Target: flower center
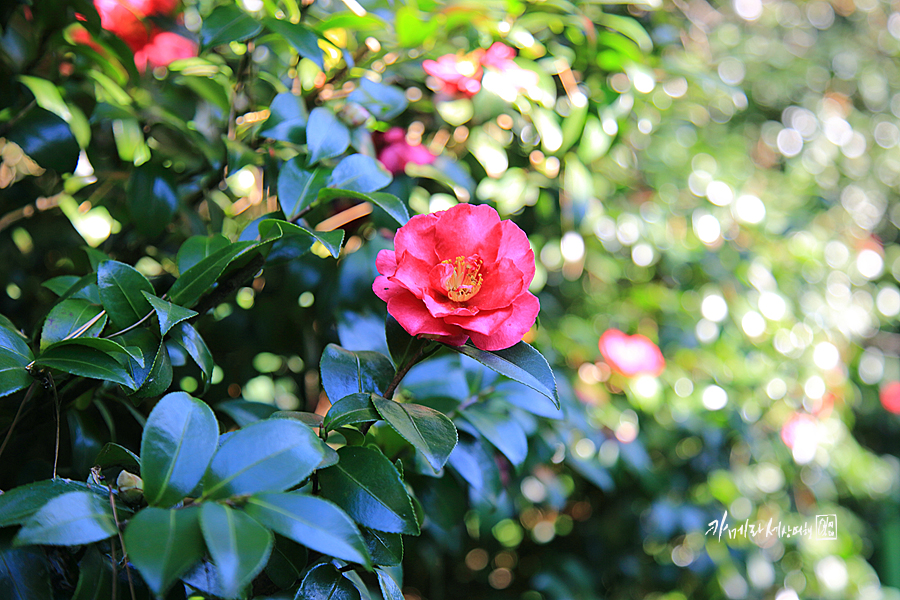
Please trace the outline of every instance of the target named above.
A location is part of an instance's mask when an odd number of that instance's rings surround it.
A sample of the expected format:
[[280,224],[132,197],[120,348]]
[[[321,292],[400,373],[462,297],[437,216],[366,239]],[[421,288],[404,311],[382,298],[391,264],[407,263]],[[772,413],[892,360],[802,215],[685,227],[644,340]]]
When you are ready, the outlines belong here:
[[441,263],[452,265],[453,271],[443,282],[448,297],[455,302],[462,302],[468,300],[477,294],[482,285],[483,277],[479,272],[483,264],[483,260],[476,256],[472,257],[459,256],[452,260],[445,260]]

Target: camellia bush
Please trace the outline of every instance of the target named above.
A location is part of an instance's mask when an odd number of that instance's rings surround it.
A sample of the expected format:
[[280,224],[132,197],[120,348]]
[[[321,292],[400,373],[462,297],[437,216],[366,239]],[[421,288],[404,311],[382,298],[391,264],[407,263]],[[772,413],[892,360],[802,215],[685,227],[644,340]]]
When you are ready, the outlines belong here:
[[895,330],[900,308],[896,196],[900,127],[900,15],[879,1],[606,3],[593,1],[279,0],[44,0],[3,4],[0,13],[0,271],[0,599],[249,598],[343,599],[568,598],[891,598],[900,596],[898,474],[900,349]]

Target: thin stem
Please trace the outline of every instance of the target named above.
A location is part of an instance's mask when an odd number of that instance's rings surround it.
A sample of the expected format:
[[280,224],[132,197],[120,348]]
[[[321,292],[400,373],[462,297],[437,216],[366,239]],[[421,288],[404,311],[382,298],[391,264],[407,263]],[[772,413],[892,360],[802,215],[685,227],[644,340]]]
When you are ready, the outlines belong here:
[[3,442],[0,446],[0,455],[1,457],[12,435],[12,433],[21,416],[24,407],[32,397],[37,386],[37,382],[33,382],[28,389],[26,393],[8,430]]
[[106,310],[102,309],[98,314],[76,330],[71,333],[62,339],[63,341],[76,338],[82,335],[96,323],[102,317],[106,314]]
[[60,421],[60,402],[56,387],[51,374],[47,372],[47,377],[49,381],[53,395],[54,409],[56,430],[55,433],[55,444],[53,468],[53,479],[57,479],[57,471],[59,454],[60,438],[60,430],[61,426]]
[[118,336],[128,332],[140,326],[146,321],[155,313],[155,309],[150,311],[150,312],[135,323],[117,332],[105,336],[106,338],[110,338]]

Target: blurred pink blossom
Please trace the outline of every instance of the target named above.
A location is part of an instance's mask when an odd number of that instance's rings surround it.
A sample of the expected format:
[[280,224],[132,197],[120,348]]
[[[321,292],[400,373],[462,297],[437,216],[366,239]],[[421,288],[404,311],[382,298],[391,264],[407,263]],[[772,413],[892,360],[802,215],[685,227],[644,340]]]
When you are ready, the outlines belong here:
[[394,175],[403,174],[406,164],[410,163],[422,165],[433,163],[437,157],[422,145],[410,145],[406,138],[406,133],[402,128],[394,127],[383,133],[376,133],[373,137],[378,160]]
[[665,361],[659,348],[653,342],[643,335],[637,334],[630,336],[616,329],[609,329],[601,336],[599,342],[599,349],[604,359],[609,365],[611,369],[628,377],[643,375],[659,376],[665,368]]

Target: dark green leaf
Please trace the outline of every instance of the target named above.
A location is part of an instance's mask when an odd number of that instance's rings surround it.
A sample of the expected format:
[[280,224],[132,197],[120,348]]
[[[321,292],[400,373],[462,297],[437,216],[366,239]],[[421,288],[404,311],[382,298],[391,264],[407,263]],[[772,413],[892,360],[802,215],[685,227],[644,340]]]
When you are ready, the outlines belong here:
[[234,4],[220,6],[204,19],[200,33],[200,42],[203,49],[235,41],[244,41],[259,34],[263,29],[262,24]]
[[408,101],[403,90],[397,87],[377,83],[367,78],[361,78],[358,86],[348,97],[348,101],[356,102],[362,105],[374,116],[378,119],[384,121],[390,120],[401,114],[407,107]]
[[323,417],[315,413],[300,411],[276,411],[271,414],[270,418],[291,419],[297,420],[312,428],[318,428],[323,426]]
[[[305,132],[308,116],[306,106],[302,97],[289,92],[285,92],[275,96],[270,105],[270,115],[263,125],[259,133],[260,136],[296,144],[306,144],[306,136]],[[279,182],[279,197],[282,194]]]
[[79,337],[67,340],[63,340],[52,344],[45,349],[41,356],[45,355],[49,352],[56,349],[65,347],[76,348],[89,348],[98,350],[114,358],[121,363],[127,363],[129,359],[141,364],[145,363],[142,350],[136,346],[125,346],[112,339],[104,338]]
[[265,568],[266,574],[278,588],[285,589],[292,587],[305,569],[308,559],[308,551],[306,547],[284,536],[275,534],[275,544],[268,563]]
[[388,314],[385,321],[385,335],[390,356],[395,366],[399,367],[403,365],[408,361],[425,346],[432,343],[430,340],[409,335],[403,327],[398,323],[394,317]]
[[384,600],[404,600],[404,596],[401,591],[398,585],[390,575],[380,569],[376,569],[380,589]]
[[240,427],[244,427],[256,421],[267,418],[277,411],[276,407],[270,404],[248,401],[241,398],[220,402],[215,405],[215,408],[223,412],[233,419],[236,424]]
[[369,392],[383,394],[389,385],[394,375],[394,369],[389,359],[380,353],[369,351],[350,352],[334,344],[329,344],[322,355],[320,366],[322,384],[329,398],[335,401],[351,394]]
[[387,566],[397,566],[402,563],[403,553],[403,546],[402,535],[397,533],[386,533],[363,527],[360,531],[373,564]]
[[79,579],[72,600],[105,600],[112,596],[111,590],[114,574],[109,560],[101,555],[96,545],[91,545],[85,553],[79,564]]
[[475,404],[462,411],[462,417],[474,426],[476,430],[507,457],[514,466],[519,467],[524,461],[528,452],[528,445],[526,436],[521,426],[514,420],[507,415],[487,409],[484,405]]
[[500,475],[492,453],[478,439],[474,440],[461,438],[448,460],[449,465],[469,484],[476,495],[488,501],[494,501],[501,491]]
[[204,403],[183,392],[174,392],[163,397],[150,414],[145,426],[141,444],[142,476],[144,483],[144,495],[150,506],[170,506],[184,499],[198,484],[216,450],[218,439],[218,425],[212,410]]
[[369,393],[354,393],[340,399],[330,407],[322,424],[327,432],[347,425],[379,421],[381,417],[371,401],[379,396]]
[[342,159],[334,169],[328,183],[328,187],[333,188],[356,191],[366,193],[373,192],[385,187],[392,181],[392,176],[380,163],[373,158],[360,154],[352,154]]
[[496,351],[483,351],[469,344],[462,346],[446,346],[450,349],[470,357],[489,368],[509,378],[524,384],[542,394],[551,400],[558,409],[560,405],[555,378],[545,358],[536,350],[525,342],[520,342],[507,349]]
[[204,497],[214,499],[235,495],[284,490],[297,484],[309,476],[325,456],[324,444],[310,428],[294,420],[284,419],[270,419],[253,423],[229,436],[219,447],[203,478]]
[[245,507],[246,512],[265,526],[286,537],[323,554],[369,566],[369,557],[363,540],[356,526],[347,514],[329,501],[297,492],[274,494],[262,494],[251,497]]
[[94,464],[102,468],[106,468],[112,466],[120,466],[131,470],[135,473],[139,473],[141,464],[139,457],[129,450],[118,444],[110,442],[103,447],[94,460]]
[[272,533],[254,520],[241,512],[216,503],[207,502],[202,505],[200,515],[200,523],[206,546],[217,568],[222,596],[226,598],[238,598],[242,590],[264,567],[272,549],[274,539]]
[[181,322],[197,315],[195,311],[173,304],[146,292],[142,292],[155,311],[158,319],[160,329],[160,333],[163,337],[172,327]]
[[169,299],[176,304],[186,307],[191,307],[210,289],[228,265],[234,260],[256,245],[252,240],[244,242],[237,242],[216,251],[182,273],[169,290],[168,295]]
[[169,355],[165,345],[149,329],[141,328],[129,332],[117,338],[127,344],[139,347],[145,358],[143,366],[131,360],[129,367],[134,383],[133,389],[137,388],[135,398],[158,396],[164,393],[172,382],[172,367]]
[[457,442],[457,431],[451,420],[441,412],[421,405],[401,403],[375,396],[372,401],[377,411],[392,428],[419,451],[436,471],[440,470],[446,462]]
[[330,563],[321,563],[308,571],[296,595],[294,600],[360,600],[360,593],[352,582],[344,576]]
[[300,23],[293,23],[289,21],[270,18],[265,18],[264,23],[269,30],[283,37],[292,46],[296,49],[301,56],[314,62],[321,70],[325,71],[323,52],[318,43],[319,38],[315,31]]
[[[23,523],[52,499],[73,491],[86,491],[90,489],[85,483],[57,478],[36,482],[13,488],[0,496],[0,528]],[[102,489],[102,494],[106,495],[106,490]]]
[[34,380],[25,368],[32,360],[23,361],[20,355],[4,347],[0,347],[0,397],[8,395],[29,386]]
[[80,147],[68,124],[58,116],[40,107],[34,107],[25,114],[6,135],[7,139],[19,145],[25,154],[34,160],[40,167],[54,170],[59,173],[70,173],[75,170],[80,152]]
[[205,258],[222,249],[232,244],[229,239],[222,234],[211,236],[194,236],[187,239],[180,247],[177,253],[176,260],[179,272],[183,273]]
[[554,419],[560,419],[564,416],[561,409],[548,402],[545,396],[528,387],[513,381],[499,381],[494,387],[499,396],[511,404],[539,416]]
[[145,291],[152,294],[155,290],[145,276],[129,265],[119,262],[110,260],[100,263],[97,272],[97,279],[101,300],[113,324],[121,329],[132,325],[147,315],[153,309],[141,292]]
[[52,346],[42,353],[35,361],[36,366],[52,368],[68,373],[93,379],[105,380],[120,384],[133,389],[134,383],[127,369],[105,352],[85,345],[66,343],[61,345]]
[[278,196],[280,204],[287,220],[293,219],[300,211],[309,206],[316,200],[320,190],[326,186],[331,170],[319,166],[312,171],[307,171],[302,168],[302,163],[298,157],[284,163],[280,170],[278,177]]
[[337,156],[346,150],[350,142],[350,134],[348,129],[334,114],[330,109],[323,107],[316,107],[311,112],[307,123],[306,134],[309,154],[307,162],[311,165],[323,159]]
[[204,376],[204,382],[208,383],[212,375],[214,363],[211,353],[203,339],[196,330],[189,323],[180,323],[172,329],[172,339],[184,348],[201,370]]
[[161,597],[175,581],[201,559],[204,553],[204,543],[199,521],[200,507],[191,507],[179,510],[148,507],[137,513],[129,522],[124,534],[125,546],[128,550],[129,558],[137,568],[146,583],[155,594]]
[[70,546],[87,544],[105,539],[115,534],[117,529],[109,503],[86,491],[71,491],[51,499],[27,520],[19,531],[14,541],[15,545],[65,545]]
[[53,600],[54,596],[51,585],[50,564],[43,550],[37,547],[12,548],[7,535],[0,533],[0,598],[7,600]]
[[42,285],[60,297],[60,301],[70,298],[80,298],[88,301],[94,304],[100,304],[99,292],[96,283],[96,273],[93,272],[81,277],[71,276],[61,276],[52,278],[42,283]]
[[107,321],[106,313],[101,316],[102,308],[83,299],[73,299],[69,298],[60,302],[51,309],[44,322],[41,337],[41,346],[44,347],[65,338],[80,329],[92,320],[95,322],[80,334],[85,337],[95,337],[100,335]]
[[344,233],[342,230],[324,232],[311,230],[299,225],[276,219],[268,219],[261,222],[259,226],[260,233],[264,236],[271,236],[273,229],[282,232],[277,236],[288,240],[296,236],[311,241],[319,241],[335,259],[339,256]]
[[127,188],[127,194],[128,206],[132,221],[139,232],[148,237],[155,237],[162,233],[172,220],[178,205],[178,196],[174,180],[169,170],[155,165],[145,164],[134,169],[130,175]]
[[368,447],[346,447],[338,449],[340,459],[337,465],[318,471],[322,496],[333,501],[361,525],[380,531],[418,535],[419,529],[410,499],[396,469],[379,450]]
[[406,224],[409,219],[408,209],[404,203],[400,199],[393,195],[385,192],[370,192],[366,193],[347,189],[333,189],[334,186],[320,190],[318,196],[318,200],[329,200],[337,198],[351,198],[369,201],[383,209],[392,218],[402,226]]

